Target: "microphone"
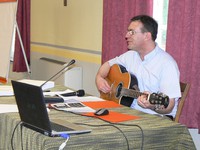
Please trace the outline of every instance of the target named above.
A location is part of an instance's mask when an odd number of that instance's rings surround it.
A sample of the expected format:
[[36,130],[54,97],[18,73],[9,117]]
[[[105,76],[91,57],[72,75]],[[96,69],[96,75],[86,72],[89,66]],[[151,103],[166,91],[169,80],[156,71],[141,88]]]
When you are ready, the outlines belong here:
[[75,62],[75,60],[73,59],[66,65],[58,72],[47,80],[41,85],[40,86],[40,87],[44,86],[47,82],[51,80],[55,77],[61,73],[65,72],[66,70],[67,72],[68,67],[74,64]]
[[[58,72],[51,77],[47,80],[41,85],[40,86],[40,87],[44,86],[47,82],[51,80],[61,73],[63,73],[68,70],[69,70],[69,66],[73,65],[75,62],[74,58],[73,60],[72,60],[67,64]],[[64,99],[60,97],[56,96],[44,96],[44,99],[45,103],[57,103],[64,102]]]
[[85,95],[85,91],[83,90],[79,90],[77,91],[63,94],[60,94],[60,95],[65,97],[70,96],[76,96],[80,97]]

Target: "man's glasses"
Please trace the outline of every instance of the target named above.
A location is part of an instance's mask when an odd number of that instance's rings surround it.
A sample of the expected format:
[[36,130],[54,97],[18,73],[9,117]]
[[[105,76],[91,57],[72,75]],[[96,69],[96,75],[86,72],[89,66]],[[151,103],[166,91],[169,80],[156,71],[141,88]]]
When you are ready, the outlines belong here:
[[136,31],[132,29],[131,29],[127,31],[127,34],[131,35],[135,35],[137,33],[143,33],[145,32],[137,31]]

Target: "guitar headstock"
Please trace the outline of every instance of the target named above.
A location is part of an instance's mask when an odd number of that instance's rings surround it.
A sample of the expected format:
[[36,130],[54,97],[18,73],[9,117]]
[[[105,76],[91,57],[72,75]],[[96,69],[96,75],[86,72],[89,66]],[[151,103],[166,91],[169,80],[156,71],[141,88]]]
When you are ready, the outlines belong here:
[[166,109],[169,104],[169,97],[166,95],[162,93],[152,93],[151,95],[150,93],[149,102],[152,104],[161,105],[165,105],[164,106]]

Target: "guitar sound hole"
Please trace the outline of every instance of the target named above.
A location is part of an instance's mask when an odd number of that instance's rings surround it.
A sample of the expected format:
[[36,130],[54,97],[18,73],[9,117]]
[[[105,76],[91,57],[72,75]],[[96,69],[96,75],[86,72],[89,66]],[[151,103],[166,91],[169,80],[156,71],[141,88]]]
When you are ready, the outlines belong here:
[[116,97],[119,98],[121,94],[121,92],[123,85],[124,84],[120,83],[119,84],[116,89]]

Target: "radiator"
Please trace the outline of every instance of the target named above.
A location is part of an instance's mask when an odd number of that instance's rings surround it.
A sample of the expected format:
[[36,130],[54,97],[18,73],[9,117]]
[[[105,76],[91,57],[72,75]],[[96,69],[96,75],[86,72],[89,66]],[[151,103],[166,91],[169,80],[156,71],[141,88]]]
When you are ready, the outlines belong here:
[[69,87],[75,90],[78,90],[83,88],[82,81],[82,68],[80,67],[76,67],[78,66],[74,67],[70,70],[64,73],[64,85],[67,87]]

